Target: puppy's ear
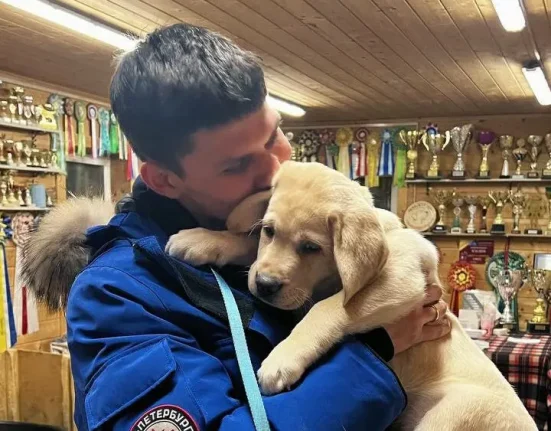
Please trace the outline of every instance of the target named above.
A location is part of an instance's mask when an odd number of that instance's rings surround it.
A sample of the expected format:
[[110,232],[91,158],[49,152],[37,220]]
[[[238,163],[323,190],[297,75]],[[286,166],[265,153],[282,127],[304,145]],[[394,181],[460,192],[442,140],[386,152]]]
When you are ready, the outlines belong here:
[[226,222],[226,227],[230,232],[239,233],[249,233],[259,221],[264,217],[271,195],[271,191],[267,190],[250,196],[243,200],[230,214]]
[[335,213],[329,216],[329,224],[333,239],[333,249],[336,265],[342,282],[344,295],[344,306],[362,288],[378,275],[386,262],[389,252],[385,237],[374,208],[361,205],[361,210],[344,213]]

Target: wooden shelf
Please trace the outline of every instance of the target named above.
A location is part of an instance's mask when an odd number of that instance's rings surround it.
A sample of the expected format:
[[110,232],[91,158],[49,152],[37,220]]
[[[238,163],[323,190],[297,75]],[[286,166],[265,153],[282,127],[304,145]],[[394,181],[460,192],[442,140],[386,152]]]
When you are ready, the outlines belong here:
[[503,183],[519,183],[523,182],[528,183],[542,183],[551,184],[551,179],[535,178],[525,178],[521,179],[505,178],[500,178],[478,179],[474,178],[460,179],[456,179],[445,178],[441,179],[422,179],[406,180],[406,184],[425,184],[430,183],[453,184],[474,184]]
[[12,165],[0,164],[0,170],[8,170],[39,173],[56,174],[66,174],[59,169],[55,168],[32,167],[24,165]]
[[35,125],[26,125],[8,122],[6,122],[2,120],[0,120],[0,127],[15,129],[32,131],[40,133],[54,133],[58,134],[61,132],[58,130],[52,130],[48,129]]
[[451,233],[425,232],[421,232],[422,235],[428,237],[454,237],[452,238],[461,237],[469,238],[471,237],[476,238],[480,237],[487,238],[489,237],[494,238],[533,238],[551,240],[551,235],[547,235],[543,234],[539,235],[535,234],[514,234],[510,233],[504,234],[480,233]]
[[31,206],[32,207],[22,206],[0,206],[0,212],[11,212],[9,211],[18,212],[24,211],[33,212],[46,212],[51,210],[51,208],[50,207],[42,208]]

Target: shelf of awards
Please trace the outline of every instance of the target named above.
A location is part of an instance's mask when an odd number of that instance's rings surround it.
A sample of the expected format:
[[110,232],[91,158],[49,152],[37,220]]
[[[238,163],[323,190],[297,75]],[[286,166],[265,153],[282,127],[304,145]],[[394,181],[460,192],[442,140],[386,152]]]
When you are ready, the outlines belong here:
[[23,165],[12,165],[0,164],[0,170],[9,170],[14,171],[31,172],[35,173],[54,174],[64,174],[64,172],[57,168],[49,168],[35,167]]
[[24,211],[31,212],[46,212],[51,210],[51,208],[49,207],[43,208],[32,206],[0,206],[0,212],[20,212]]
[[1,119],[0,120],[0,128],[7,128],[32,131],[39,133],[62,133],[56,129],[50,129],[42,127],[38,125],[30,125],[11,122],[7,122]]
[[422,235],[426,237],[438,237],[442,238],[446,237],[453,238],[476,238],[480,237],[485,238],[531,238],[540,239],[551,240],[551,235],[537,234],[515,234],[509,233],[509,234],[475,233],[461,233],[439,232],[421,232]]
[[462,184],[467,183],[471,184],[475,183],[477,184],[500,183],[518,183],[522,182],[529,183],[540,183],[551,184],[551,178],[517,178],[519,179],[511,178],[495,178],[481,179],[475,178],[459,179],[444,178],[440,179],[420,179],[406,180],[406,184],[426,184],[430,183],[447,184]]

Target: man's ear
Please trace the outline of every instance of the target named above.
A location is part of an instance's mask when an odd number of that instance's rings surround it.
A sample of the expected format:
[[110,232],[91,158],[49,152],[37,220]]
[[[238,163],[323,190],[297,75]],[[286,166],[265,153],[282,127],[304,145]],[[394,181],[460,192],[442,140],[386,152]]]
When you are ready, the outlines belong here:
[[226,224],[227,229],[231,232],[240,233],[248,233],[257,225],[259,220],[263,218],[268,206],[269,200],[271,196],[271,190],[268,190],[251,195],[238,204],[230,214],[227,219]]
[[329,226],[332,233],[334,258],[343,286],[344,298],[343,307],[360,290],[377,276],[386,262],[389,252],[384,233],[373,208],[362,205],[358,211],[348,212],[336,212],[329,216]]
[[158,194],[171,199],[177,199],[180,195],[182,188],[182,179],[176,174],[170,170],[162,167],[152,162],[144,162],[140,169],[140,175],[147,186]]

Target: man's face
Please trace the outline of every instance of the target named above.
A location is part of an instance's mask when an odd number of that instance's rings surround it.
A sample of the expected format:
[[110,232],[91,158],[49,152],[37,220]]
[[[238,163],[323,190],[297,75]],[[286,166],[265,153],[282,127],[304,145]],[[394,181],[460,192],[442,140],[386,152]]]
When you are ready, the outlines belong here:
[[279,168],[280,164],[288,160],[291,155],[291,146],[279,127],[281,123],[281,118],[278,112],[264,104],[262,108],[255,113],[226,125],[212,129],[197,132],[193,139],[194,149],[192,153],[183,157],[180,163],[183,171],[178,200],[197,217],[201,224],[219,224],[224,221],[235,206],[247,196],[270,187],[272,178]]

